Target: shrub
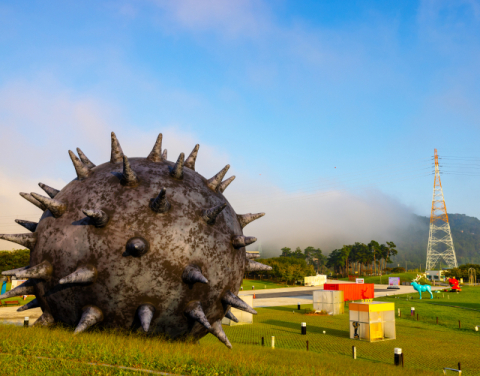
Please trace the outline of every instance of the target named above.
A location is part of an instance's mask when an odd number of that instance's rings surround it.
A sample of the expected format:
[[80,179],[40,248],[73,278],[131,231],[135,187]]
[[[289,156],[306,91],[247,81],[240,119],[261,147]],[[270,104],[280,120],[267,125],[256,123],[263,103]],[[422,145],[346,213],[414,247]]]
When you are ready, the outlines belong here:
[[10,270],[26,266],[29,264],[30,258],[30,250],[26,249],[18,249],[20,250],[4,251],[0,251],[0,273],[7,270]]

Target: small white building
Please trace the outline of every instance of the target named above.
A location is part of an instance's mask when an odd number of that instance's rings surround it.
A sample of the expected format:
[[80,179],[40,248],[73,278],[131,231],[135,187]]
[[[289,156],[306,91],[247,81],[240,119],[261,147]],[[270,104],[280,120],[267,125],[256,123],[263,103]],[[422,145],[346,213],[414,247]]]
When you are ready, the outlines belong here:
[[434,281],[443,281],[445,280],[444,271],[442,270],[436,270],[432,271],[426,271],[426,275],[427,279],[433,282]]
[[260,258],[261,256],[259,251],[246,251],[246,254],[247,258],[252,259]]
[[323,286],[327,281],[327,277],[326,275],[322,275],[318,274],[315,276],[310,276],[304,277],[304,285],[307,286]]

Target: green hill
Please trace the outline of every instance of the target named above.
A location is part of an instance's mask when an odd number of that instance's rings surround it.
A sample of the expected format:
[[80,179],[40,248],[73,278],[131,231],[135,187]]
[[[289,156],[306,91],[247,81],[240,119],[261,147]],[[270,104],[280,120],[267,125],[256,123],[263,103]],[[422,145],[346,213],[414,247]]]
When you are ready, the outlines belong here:
[[[407,261],[408,263],[408,268],[420,267],[425,268],[427,246],[429,231],[429,217],[415,216],[414,221],[405,229],[398,234],[396,241],[398,252],[394,264],[399,264],[404,268]],[[471,263],[480,264],[480,220],[474,217],[470,217],[463,214],[448,214],[457,258],[458,265],[462,264]]]

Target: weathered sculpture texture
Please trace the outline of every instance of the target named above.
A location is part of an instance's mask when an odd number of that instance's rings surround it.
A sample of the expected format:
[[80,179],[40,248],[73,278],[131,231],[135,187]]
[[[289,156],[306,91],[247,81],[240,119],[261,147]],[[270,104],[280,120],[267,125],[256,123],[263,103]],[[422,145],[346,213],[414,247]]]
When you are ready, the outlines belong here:
[[31,249],[30,266],[2,273],[20,278],[29,278],[27,282],[1,296],[1,299],[26,294],[34,294],[37,298],[18,310],[41,307],[43,314],[36,323],[46,325],[56,322],[76,326],[75,334],[95,325],[103,327],[141,328],[152,334],[165,334],[173,339],[200,338],[210,332],[231,348],[220,322],[224,316],[236,320],[228,310],[233,307],[253,313],[257,313],[237,296],[245,270],[270,270],[271,268],[247,258],[245,246],[255,242],[256,238],[243,236],[243,228],[264,213],[237,215],[222,193],[235,177],[224,180],[229,164],[208,181],[195,171],[195,161],[199,148],[198,144],[186,160],[182,152],[175,163],[166,160],[167,152],[161,150],[162,138],[161,133],[147,158],[126,158],[116,137],[112,132],[111,160],[97,167],[77,148],[79,159],[73,152],[69,152],[77,174],[76,178],[59,191],[40,183],[48,197],[33,193],[20,193],[23,197],[44,211],[39,223],[16,220],[32,233],[13,235],[0,235],[1,239],[15,242]]

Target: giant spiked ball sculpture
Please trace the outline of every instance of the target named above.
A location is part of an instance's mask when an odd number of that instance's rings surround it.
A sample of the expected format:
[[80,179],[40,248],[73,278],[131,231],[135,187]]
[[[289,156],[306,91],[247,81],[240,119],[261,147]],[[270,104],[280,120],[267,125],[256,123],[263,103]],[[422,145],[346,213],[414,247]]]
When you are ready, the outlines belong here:
[[257,313],[237,296],[245,271],[271,270],[271,268],[247,258],[245,247],[257,240],[243,235],[243,228],[264,213],[237,215],[222,193],[235,177],[224,180],[229,164],[208,181],[194,170],[199,144],[186,160],[182,152],[175,163],[167,161],[167,150],[161,151],[162,137],[161,133],[147,158],[126,158],[114,133],[111,134],[111,160],[97,167],[78,149],[78,156],[68,151],[78,176],[60,191],[40,183],[48,197],[33,193],[20,193],[24,198],[44,211],[38,223],[21,220],[15,220],[32,233],[0,235],[1,239],[15,242],[31,249],[30,266],[4,272],[3,275],[29,278],[27,282],[1,296],[0,299],[29,294],[37,296],[34,300],[21,307],[20,311],[40,307],[43,312],[36,325],[48,325],[59,322],[76,327],[75,334],[92,327],[139,329],[152,334],[163,334],[172,339],[199,338],[211,333],[227,346],[232,347],[222,328],[221,321],[224,316],[236,320],[230,311],[232,307],[255,314]]

